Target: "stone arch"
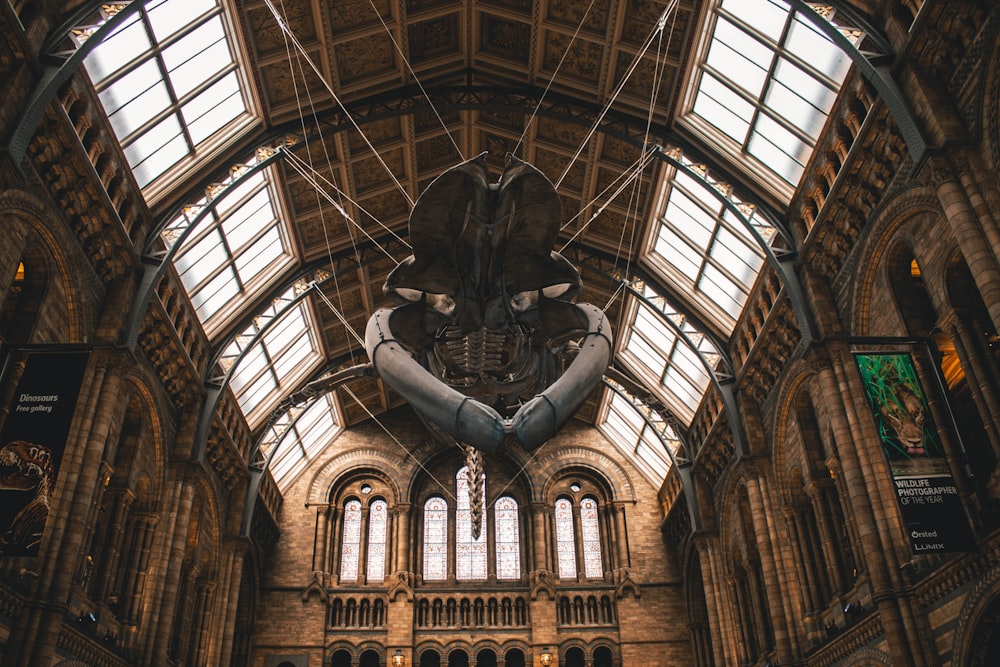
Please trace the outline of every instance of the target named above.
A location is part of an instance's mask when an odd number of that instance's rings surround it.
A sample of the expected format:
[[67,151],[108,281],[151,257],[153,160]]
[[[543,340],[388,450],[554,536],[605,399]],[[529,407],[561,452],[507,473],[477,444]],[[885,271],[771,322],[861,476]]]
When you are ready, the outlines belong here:
[[[65,231],[65,226],[57,222],[58,214],[31,194],[20,190],[13,189],[0,194],[0,217],[4,222],[5,241],[22,247],[19,257],[26,251],[44,270],[45,284],[40,295],[42,300],[38,307],[39,311],[45,310],[49,329],[58,330],[60,344],[86,343],[89,328],[84,322],[84,298],[81,292],[85,285],[100,283],[95,273],[91,281],[79,280],[81,263],[67,256],[63,248],[76,248],[79,241]],[[32,331],[30,343],[54,342],[46,339],[44,332]],[[14,267],[4,268],[4,280],[13,275]],[[54,317],[55,313],[61,313],[60,317]]]
[[[996,173],[1000,173],[1000,96],[985,94],[982,97],[982,113],[981,124],[983,135],[983,155],[989,167]],[[985,68],[982,85],[978,89],[982,91],[997,90],[1000,86],[1000,42],[996,38],[986,41],[993,46],[991,53],[982,57]],[[991,210],[999,210],[994,205]]]
[[[997,639],[996,633],[987,637],[982,637],[984,629],[990,624],[1000,632],[1000,566],[995,565],[978,580],[966,597],[958,616],[953,639],[952,653],[955,658],[955,664],[973,667],[985,667],[984,663],[973,663],[984,639]],[[977,640],[981,645],[976,646]]]
[[891,251],[902,239],[912,247],[919,247],[916,237],[906,229],[914,223],[943,219],[943,213],[933,191],[926,187],[914,186],[893,195],[882,205],[874,216],[867,233],[854,251],[854,257],[866,257],[865,266],[856,272],[855,283],[851,294],[850,319],[847,330],[854,335],[869,335],[893,333],[885,331],[873,331],[873,304],[877,302],[875,298],[880,284],[885,287],[887,263]]
[[398,459],[391,458],[384,450],[368,447],[347,450],[318,467],[309,483],[307,493],[308,502],[318,504],[326,503],[337,490],[366,474],[378,477],[382,481],[391,489],[394,499],[398,502],[407,497],[412,481],[415,465]]
[[539,479],[546,479],[545,484],[536,490],[535,502],[545,502],[552,494],[553,480],[567,470],[573,468],[582,471],[589,471],[595,478],[604,480],[610,491],[608,501],[636,501],[636,496],[634,486],[630,477],[619,463],[599,450],[580,446],[570,446],[555,450],[551,450],[534,461]]
[[845,658],[843,663],[844,667],[873,667],[888,666],[892,664],[891,656],[883,651],[873,648],[864,648],[853,652]]

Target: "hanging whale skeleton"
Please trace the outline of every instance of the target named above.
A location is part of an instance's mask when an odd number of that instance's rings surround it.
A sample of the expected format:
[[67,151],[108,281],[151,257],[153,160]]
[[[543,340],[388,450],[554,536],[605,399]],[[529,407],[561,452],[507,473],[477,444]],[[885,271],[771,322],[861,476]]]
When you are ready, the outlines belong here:
[[[583,286],[577,269],[553,249],[561,222],[561,204],[552,183],[536,168],[510,155],[497,183],[490,183],[485,153],[445,171],[428,186],[415,205],[408,220],[413,254],[391,271],[383,288],[396,307],[377,311],[368,322],[365,339],[366,351],[378,375],[408,401],[424,421],[481,453],[494,453],[504,441],[512,439],[531,452],[557,433],[601,379],[610,362],[612,347],[611,329],[602,310],[590,304],[572,302]],[[480,498],[474,483],[480,475],[470,475],[470,499]]]

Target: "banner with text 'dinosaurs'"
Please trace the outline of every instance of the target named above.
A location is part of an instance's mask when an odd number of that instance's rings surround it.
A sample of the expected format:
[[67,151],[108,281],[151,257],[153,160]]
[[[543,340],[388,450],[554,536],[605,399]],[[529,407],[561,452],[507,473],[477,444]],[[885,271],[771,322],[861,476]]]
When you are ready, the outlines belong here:
[[34,350],[27,352],[24,368],[12,397],[0,436],[0,557],[29,556],[37,555],[48,517],[50,504],[89,355],[87,351],[59,351]]
[[953,477],[950,472],[934,421],[928,409],[926,395],[920,382],[911,356],[906,353],[855,353],[855,358],[880,438],[882,449],[888,459],[894,486],[912,551],[916,554],[967,551],[974,546],[969,524]]

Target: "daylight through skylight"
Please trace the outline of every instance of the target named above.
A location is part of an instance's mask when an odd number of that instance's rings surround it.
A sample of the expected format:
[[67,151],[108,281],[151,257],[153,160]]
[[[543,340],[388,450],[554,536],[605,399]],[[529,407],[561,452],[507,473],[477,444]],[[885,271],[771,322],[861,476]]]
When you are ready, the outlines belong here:
[[715,25],[713,35],[699,67],[697,89],[689,115],[685,119],[691,126],[728,150],[737,166],[750,160],[749,169],[763,176],[772,190],[787,199],[798,182],[850,66],[850,58],[805,17],[780,0],[721,0],[714,12]]
[[213,0],[153,0],[147,3],[90,53],[85,64],[140,187],[145,187],[185,158],[195,155],[221,131],[238,119],[249,120],[246,97],[223,20],[221,6]]

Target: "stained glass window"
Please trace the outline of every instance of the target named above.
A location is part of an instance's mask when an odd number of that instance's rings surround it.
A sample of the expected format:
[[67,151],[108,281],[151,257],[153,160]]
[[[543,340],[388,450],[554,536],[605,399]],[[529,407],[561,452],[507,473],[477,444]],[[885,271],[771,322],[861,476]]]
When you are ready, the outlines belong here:
[[387,503],[383,500],[376,500],[371,503],[369,511],[369,525],[367,551],[367,581],[372,582],[383,581],[385,574],[386,552],[387,518]]
[[597,503],[593,498],[586,497],[580,502],[580,509],[583,555],[584,557],[585,575],[589,578],[597,578],[603,576],[603,572]]
[[343,530],[341,556],[340,581],[353,581],[357,579],[359,568],[362,508],[360,502],[356,500],[350,500],[345,503],[344,510]]
[[575,550],[575,535],[572,504],[567,498],[559,498],[555,504],[555,515],[558,569],[560,578],[575,578],[577,573]]
[[424,546],[423,569],[423,579],[428,580],[445,580],[447,576],[448,542],[448,507],[444,499],[440,497],[434,497],[427,500],[424,505],[424,529],[423,542]]
[[[469,483],[467,477],[468,467],[462,467],[456,475],[456,497],[457,501],[456,522],[456,577],[460,580],[478,580],[487,578],[487,542],[486,538],[487,528],[487,516],[484,510],[482,514],[482,523],[478,538],[473,538]],[[481,507],[485,508],[485,475],[483,475],[481,485]]]
[[521,573],[520,566],[519,524],[517,500],[509,496],[503,496],[497,500],[494,506],[497,573],[497,579],[518,579]]

